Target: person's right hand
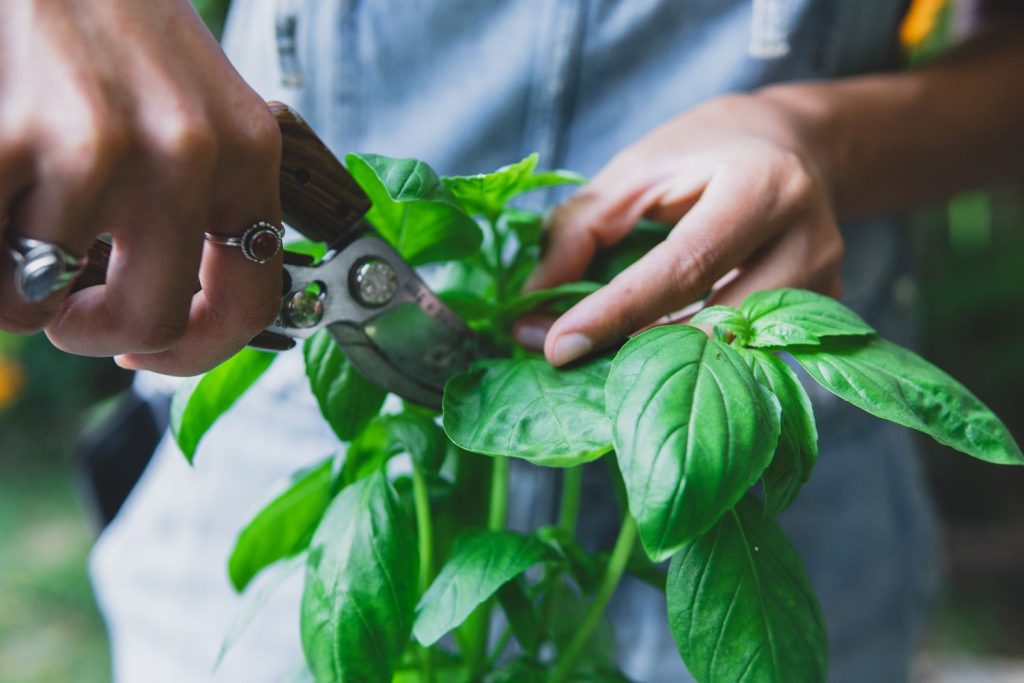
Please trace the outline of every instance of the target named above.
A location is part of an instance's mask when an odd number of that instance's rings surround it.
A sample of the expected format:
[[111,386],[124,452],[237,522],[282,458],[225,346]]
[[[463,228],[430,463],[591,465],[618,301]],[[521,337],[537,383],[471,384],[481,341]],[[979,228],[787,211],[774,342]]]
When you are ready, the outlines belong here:
[[116,356],[123,366],[175,374],[196,374],[231,356],[274,319],[280,302],[281,256],[261,266],[249,261],[236,249],[212,245],[204,251],[204,231],[239,235],[257,219],[279,224],[278,174],[281,142],[279,129],[265,102],[242,81],[186,0],[20,0],[0,3],[0,237],[17,236],[52,242],[81,257],[99,234],[110,234],[115,242],[106,284],[69,295],[62,290],[38,305],[25,303],[15,291],[12,258],[0,254],[0,329],[24,334],[43,328],[57,347],[83,355]]

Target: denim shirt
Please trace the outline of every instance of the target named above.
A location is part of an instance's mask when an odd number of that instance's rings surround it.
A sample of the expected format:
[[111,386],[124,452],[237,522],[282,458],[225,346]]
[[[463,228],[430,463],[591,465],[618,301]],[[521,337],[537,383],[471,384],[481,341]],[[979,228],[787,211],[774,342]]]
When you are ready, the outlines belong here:
[[[359,151],[422,158],[443,174],[484,172],[539,151],[542,165],[594,174],[616,153],[674,115],[718,95],[788,80],[825,79],[894,68],[898,64],[897,27],[907,3],[898,0],[235,0],[224,45],[243,76],[264,96],[295,105],[336,153]],[[115,673],[120,681],[206,680],[218,638],[209,634],[226,627],[236,606],[222,567],[234,536],[275,480],[331,451],[335,441],[319,421],[297,357],[287,354],[206,440],[191,471],[170,439],[164,441],[143,481],[93,553],[93,577],[114,638]],[[816,403],[822,454],[809,484],[781,521],[808,566],[829,624],[832,681],[904,680],[928,593],[933,539],[930,511],[907,431],[873,420],[808,384]],[[848,248],[844,274],[847,302],[889,337],[907,341],[911,283],[906,277],[909,253],[900,220],[880,218],[842,227]],[[619,663],[634,681],[688,681],[668,632],[663,595],[639,582],[626,581],[612,604]],[[280,681],[282,662],[301,657],[297,641],[298,576],[254,626],[219,670],[217,680]],[[555,475],[518,466],[513,483],[512,525],[529,529],[549,520],[557,500]],[[619,517],[599,467],[586,473],[581,533],[591,545],[607,547]],[[544,206],[561,196],[528,195],[527,205]],[[158,619],[142,606],[161,605]]]

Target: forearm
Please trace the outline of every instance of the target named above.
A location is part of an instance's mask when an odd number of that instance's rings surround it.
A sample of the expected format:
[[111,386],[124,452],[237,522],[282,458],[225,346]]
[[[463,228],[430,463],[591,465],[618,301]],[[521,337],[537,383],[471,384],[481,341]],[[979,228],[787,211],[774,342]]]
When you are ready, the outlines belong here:
[[956,191],[1024,170],[1024,88],[1019,85],[1024,69],[1024,26],[989,32],[928,67],[895,74],[858,77],[822,83],[792,84],[768,87],[758,94],[795,114],[809,152],[831,189],[837,215],[844,218],[903,208],[926,201],[940,199]]

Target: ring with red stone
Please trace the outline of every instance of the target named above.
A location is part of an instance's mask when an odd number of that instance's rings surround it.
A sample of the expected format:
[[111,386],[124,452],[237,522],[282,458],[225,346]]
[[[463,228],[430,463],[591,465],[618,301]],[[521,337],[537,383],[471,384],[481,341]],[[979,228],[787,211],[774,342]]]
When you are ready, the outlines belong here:
[[266,263],[280,252],[283,247],[284,229],[265,221],[258,221],[250,226],[241,236],[226,235],[206,232],[205,239],[212,243],[220,245],[240,248],[243,255],[249,260],[258,264]]

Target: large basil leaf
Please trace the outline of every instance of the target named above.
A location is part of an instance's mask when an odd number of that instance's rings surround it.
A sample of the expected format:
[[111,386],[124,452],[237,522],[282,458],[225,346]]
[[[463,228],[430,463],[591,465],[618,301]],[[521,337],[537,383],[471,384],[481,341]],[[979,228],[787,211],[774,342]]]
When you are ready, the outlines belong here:
[[780,432],[779,401],[755,380],[750,370],[734,349],[693,327],[672,325],[648,330],[629,341],[615,357],[606,386],[607,408],[612,424],[616,454],[643,545],[652,560],[660,561],[675,553],[685,543],[707,530],[753,486],[771,460]]
[[432,645],[448,632],[462,624],[475,608],[489,598],[505,584],[545,558],[546,552],[544,545],[534,538],[505,531],[489,531],[458,539],[446,563],[417,606],[413,632],[416,639],[425,646]]
[[379,412],[386,395],[384,391],[368,380],[353,366],[326,330],[311,336],[304,345],[305,366],[311,389],[325,418],[340,440],[349,441],[362,431],[371,419]]
[[170,428],[180,448],[190,463],[202,438],[212,426],[256,381],[272,364],[276,354],[243,348],[239,353],[204,375],[190,380],[174,394],[170,411]]
[[566,370],[556,369],[542,359],[532,358],[519,360],[499,359],[476,362],[469,370],[450,379],[445,388],[443,403],[443,425],[450,439],[464,449],[489,455],[520,457],[539,465],[557,467],[574,466],[597,458],[612,449],[609,422],[604,413],[604,384],[609,368],[608,360],[600,359]]
[[305,548],[331,500],[333,479],[332,472],[332,459],[328,458],[319,465],[296,473],[283,492],[277,495],[254,516],[239,534],[228,563],[229,576],[235,589],[241,592],[262,569],[279,560],[294,555]]
[[752,335],[747,344],[756,347],[771,347],[818,344],[823,338],[839,336],[873,336],[876,332],[855,313],[834,299],[811,291],[795,289],[777,289],[757,292],[748,296],[740,307],[741,312],[747,317]]
[[388,682],[409,640],[417,593],[418,552],[412,522],[402,510],[397,496],[381,469],[344,489],[330,505],[311,542],[301,613],[301,635],[307,661],[318,683],[337,683],[351,681]]
[[824,681],[827,673],[827,640],[822,614],[805,568],[775,520],[764,517],[757,502],[748,496],[706,533],[684,545],[671,562],[667,585],[667,600],[670,628],[689,671],[701,683],[735,683],[741,681],[807,682]]
[[519,162],[505,166],[492,173],[463,176],[444,177],[443,181],[445,185],[470,213],[485,216],[494,221],[502,211],[509,200],[520,194],[533,189],[564,184],[582,184],[587,180],[578,174],[559,170],[536,173],[536,168],[539,158],[538,154],[534,153]]
[[794,501],[801,486],[808,479],[818,456],[817,432],[811,402],[797,376],[783,360],[774,354],[755,349],[741,349],[740,353],[749,364],[756,379],[775,394],[781,405],[781,431],[776,451],[771,463],[764,474],[765,510],[768,515],[777,515]]
[[463,209],[433,170],[424,162],[412,159],[397,159],[371,154],[350,154],[345,157],[347,168],[372,201],[372,207],[366,217],[390,244],[411,264],[416,265],[459,258],[473,254],[481,244],[482,234],[477,224]]
[[1004,424],[972,393],[949,375],[914,353],[886,340],[877,338],[868,340],[834,340],[819,347],[789,349],[793,356],[816,381],[839,397],[876,416],[925,433],[937,441],[981,460],[997,464],[1024,464],[1021,450]]

